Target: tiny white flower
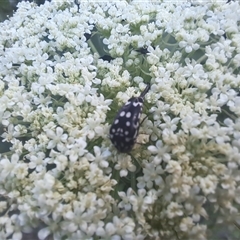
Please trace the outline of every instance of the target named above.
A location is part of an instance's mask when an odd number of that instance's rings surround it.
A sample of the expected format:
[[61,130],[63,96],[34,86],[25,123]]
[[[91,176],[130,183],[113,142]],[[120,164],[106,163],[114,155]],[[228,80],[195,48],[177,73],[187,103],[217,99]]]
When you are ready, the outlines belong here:
[[138,178],[137,179],[139,183],[136,185],[141,189],[146,186],[147,188],[151,189],[153,186],[155,184],[159,186],[160,186],[163,184],[163,180],[162,176],[161,176],[164,172],[160,164],[156,165],[155,166],[155,162],[151,162],[153,163],[144,163],[143,174],[143,176]]
[[119,208],[123,208],[127,211],[131,210],[131,205],[129,197],[133,194],[133,191],[130,187],[127,191],[127,193],[123,192],[118,192],[119,197],[123,200],[118,204]]
[[182,169],[180,165],[177,161],[170,160],[170,162],[169,160],[165,169],[166,171],[170,173],[174,173],[180,175],[182,173]]
[[120,158],[118,162],[115,166],[114,169],[115,167],[115,169],[120,171],[120,176],[123,177],[127,176],[128,172],[128,171],[133,172],[135,172],[136,168],[136,166],[132,163],[131,158],[132,157],[128,156],[124,158]]
[[151,145],[151,146],[148,147],[148,149],[153,155],[157,155],[154,158],[154,162],[157,166],[158,165],[163,161],[161,160],[168,162],[170,160],[170,156],[168,152],[169,152],[170,148],[166,145],[167,146],[164,146],[162,141],[160,140],[159,139],[156,143],[156,146]]
[[29,168],[32,169],[36,168],[37,173],[38,172],[41,172],[42,169],[46,167],[46,162],[44,162],[45,156],[46,155],[42,152],[39,152],[35,155],[31,155],[30,157]]
[[186,232],[190,230],[194,225],[192,218],[188,217],[184,218],[183,218],[180,224],[180,227],[181,231]]
[[183,214],[183,207],[179,204],[176,202],[171,202],[168,206],[166,211],[168,218],[172,219],[172,218],[176,217],[184,215]]
[[47,136],[51,139],[48,144],[47,148],[49,149],[53,149],[56,146],[60,152],[64,148],[64,144],[67,140],[68,136],[66,133],[62,133],[65,131],[62,128],[58,127],[56,128],[56,132],[50,129],[46,131]]
[[94,146],[93,151],[94,149],[95,156],[91,154],[90,153],[86,154],[86,158],[90,161],[94,161],[94,163],[98,164],[100,168],[106,168],[110,165],[109,164],[107,160],[108,158],[111,154],[109,150],[107,149],[102,149],[97,146]]

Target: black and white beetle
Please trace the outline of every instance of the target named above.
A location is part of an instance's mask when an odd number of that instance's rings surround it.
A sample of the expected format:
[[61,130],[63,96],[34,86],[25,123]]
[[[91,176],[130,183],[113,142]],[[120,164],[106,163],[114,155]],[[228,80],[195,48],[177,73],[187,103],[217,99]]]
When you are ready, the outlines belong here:
[[125,153],[131,151],[134,145],[136,139],[138,135],[140,125],[139,121],[141,116],[144,97],[149,90],[150,88],[150,84],[148,84],[143,92],[141,93],[139,97],[134,97],[130,98],[126,104],[121,107],[114,120],[113,123],[110,128],[110,139],[113,144],[119,152]]

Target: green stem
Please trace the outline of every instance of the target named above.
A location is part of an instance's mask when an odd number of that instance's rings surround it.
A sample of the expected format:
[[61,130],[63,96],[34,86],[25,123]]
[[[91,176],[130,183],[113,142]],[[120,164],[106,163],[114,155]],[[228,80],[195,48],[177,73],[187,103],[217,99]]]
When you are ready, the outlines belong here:
[[131,188],[135,191],[137,191],[136,181],[136,177],[135,172],[132,172],[130,173],[131,177]]

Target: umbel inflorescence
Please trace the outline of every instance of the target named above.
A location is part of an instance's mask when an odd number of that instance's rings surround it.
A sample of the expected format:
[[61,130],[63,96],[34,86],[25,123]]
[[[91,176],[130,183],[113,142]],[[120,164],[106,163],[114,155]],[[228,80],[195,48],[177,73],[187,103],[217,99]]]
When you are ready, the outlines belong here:
[[[23,234],[38,229],[38,238],[63,239],[217,239],[224,235],[238,239],[240,195],[240,152],[240,96],[239,92],[240,78],[240,7],[237,1],[226,3],[217,1],[141,2],[135,1],[85,2],[54,0],[39,6],[22,1],[13,17],[0,24],[0,133],[1,137],[0,152],[0,239],[21,239]],[[119,152],[112,143],[109,130],[120,108],[132,98],[137,99],[147,86],[151,86],[144,98],[143,113],[137,123],[143,123],[135,129],[137,136],[129,154]]]

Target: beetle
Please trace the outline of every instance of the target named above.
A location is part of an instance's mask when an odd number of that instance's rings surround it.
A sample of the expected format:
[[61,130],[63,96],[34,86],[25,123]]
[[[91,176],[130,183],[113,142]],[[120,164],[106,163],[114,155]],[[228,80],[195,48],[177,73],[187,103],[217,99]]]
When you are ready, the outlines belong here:
[[128,100],[120,109],[115,118],[110,128],[110,139],[113,144],[119,152],[126,153],[131,151],[135,143],[136,139],[138,135],[140,124],[140,119],[142,111],[143,106],[144,98],[146,94],[149,90],[150,88],[150,84],[147,84],[147,85],[143,92],[141,93],[139,97],[133,97]]

